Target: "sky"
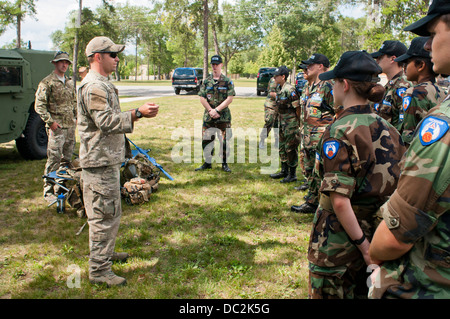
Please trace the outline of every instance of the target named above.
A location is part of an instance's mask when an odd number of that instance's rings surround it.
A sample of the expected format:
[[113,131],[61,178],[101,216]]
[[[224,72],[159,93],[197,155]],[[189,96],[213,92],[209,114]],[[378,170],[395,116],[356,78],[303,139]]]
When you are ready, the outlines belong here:
[[[31,40],[32,48],[38,50],[52,50],[53,44],[50,37],[51,33],[57,30],[63,30],[70,11],[78,10],[79,0],[36,0],[36,9],[37,13],[35,18],[30,17],[26,17],[22,23],[22,41],[27,42]],[[0,36],[0,47],[13,42],[16,38],[16,28],[11,26],[4,34]],[[147,0],[111,0],[110,2],[114,4],[126,4],[127,2],[131,5],[137,5],[141,6],[147,4]],[[363,9],[344,9],[342,13],[348,16],[359,17],[364,15]],[[83,7],[88,7],[93,10],[101,5],[101,0],[82,0]]]

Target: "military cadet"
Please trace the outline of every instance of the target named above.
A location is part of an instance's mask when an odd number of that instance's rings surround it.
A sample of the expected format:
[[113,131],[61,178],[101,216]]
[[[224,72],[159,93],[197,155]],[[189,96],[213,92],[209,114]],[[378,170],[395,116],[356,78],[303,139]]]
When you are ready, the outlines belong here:
[[423,119],[429,110],[442,102],[445,97],[442,91],[436,84],[436,79],[437,75],[433,70],[433,64],[431,61],[430,53],[423,48],[429,37],[418,37],[413,39],[407,53],[395,59],[396,62],[404,62],[407,80],[418,84],[407,89],[403,96],[402,108],[400,112],[401,131],[403,140],[407,146],[411,143],[418,123]]
[[280,136],[279,145],[279,152],[281,164],[281,170],[279,173],[271,174],[270,177],[276,179],[284,178],[280,181],[283,183],[289,183],[297,180],[296,171],[298,164],[298,146],[300,141],[299,120],[297,111],[299,107],[299,98],[294,86],[287,81],[290,73],[288,69],[284,66],[275,69],[274,77],[277,87],[276,103],[279,116],[279,132]]
[[308,186],[308,194],[305,196],[306,202],[299,206],[295,205],[291,206],[291,210],[298,213],[314,213],[318,205],[319,196],[318,191],[320,184],[320,180],[314,170],[316,151],[317,146],[327,126],[332,122],[334,115],[333,106],[332,83],[329,81],[324,81],[320,80],[319,75],[327,71],[330,63],[327,57],[323,54],[315,53],[308,59],[301,63],[306,66],[305,73],[309,85],[304,87],[304,95],[302,92],[302,116],[301,121],[303,125],[302,138],[302,150],[304,176],[306,177]]
[[[401,174],[397,189],[381,209],[383,218],[374,235],[370,248],[370,256],[382,266],[373,273],[374,282],[369,293],[369,298],[450,299],[450,244],[449,240],[450,228],[450,163],[449,159],[450,139],[450,95],[441,104],[431,110],[420,124],[402,163]],[[430,51],[435,72],[439,74],[450,74],[450,51],[448,47],[450,40],[450,0],[433,0],[426,16],[405,28],[421,36],[430,36],[425,48]]]
[[80,137],[80,164],[82,168],[83,196],[89,227],[89,245],[90,249],[89,268],[89,280],[93,283],[104,283],[108,286],[122,285],[126,283],[126,279],[113,273],[111,267],[112,260],[125,260],[129,254],[114,252],[116,238],[119,226],[121,214],[120,173],[121,164],[125,161],[125,133],[131,133],[134,128],[134,122],[143,117],[149,118],[157,116],[159,106],[152,103],[146,103],[138,108],[125,112],[121,112],[117,89],[108,79],[109,74],[116,70],[119,59],[118,54],[124,50],[124,45],[115,44],[111,39],[102,36],[93,38],[86,47],[86,53],[90,66],[89,72],[81,83],[78,92],[78,129]]
[[229,106],[232,102],[235,95],[234,84],[230,79],[221,73],[223,64],[222,59],[218,54],[211,57],[211,64],[213,72],[204,80],[199,91],[200,101],[205,109],[203,118],[202,137],[202,143],[203,153],[205,161],[202,166],[195,169],[196,171],[200,170],[211,169],[212,154],[214,149],[214,143],[216,131],[220,131],[219,139],[222,146],[221,154],[222,162],[222,169],[226,172],[232,172],[227,163],[227,159],[229,152],[229,146],[227,142],[231,137],[231,114]]
[[379,50],[371,54],[371,55],[382,68],[382,72],[386,74],[388,81],[385,86],[386,91],[384,97],[379,101],[373,104],[374,110],[377,114],[387,120],[400,131],[401,125],[399,118],[402,105],[402,98],[405,91],[413,84],[406,79],[403,70],[403,64],[395,61],[395,59],[407,52],[407,47],[399,41],[389,40],[383,42],[383,43]]
[[[278,129],[278,114],[276,104],[276,89],[277,85],[273,77],[269,80],[268,87],[268,92],[267,97],[264,104],[265,122],[263,129],[261,133],[260,138],[259,148],[264,148],[265,140],[268,136],[272,128]],[[274,130],[275,145],[278,145],[279,137],[278,130]]]
[[375,101],[383,96],[384,88],[377,82],[381,69],[366,51],[348,51],[342,55],[334,70],[319,75],[321,80],[335,79],[333,90],[336,114],[336,118],[324,133],[318,147],[318,165],[317,170],[323,180],[320,189],[320,203],[314,217],[308,252],[310,274],[309,287],[310,298],[326,299],[343,298],[367,298],[366,265],[372,264],[369,255],[369,241],[373,233],[375,212],[395,189],[400,171],[399,163],[405,150],[400,134],[393,126],[372,112],[368,100]]
[[[60,171],[65,167],[70,167],[75,143],[75,133],[77,114],[76,108],[77,102],[75,89],[72,82],[65,74],[71,62],[68,53],[59,50],[55,55],[53,60],[50,62],[54,64],[54,71],[40,82],[36,92],[35,109],[45,123],[48,138],[47,155],[47,162],[43,173],[46,175],[54,171]],[[54,188],[53,184],[44,178],[44,199],[50,202],[55,201],[58,190]]]

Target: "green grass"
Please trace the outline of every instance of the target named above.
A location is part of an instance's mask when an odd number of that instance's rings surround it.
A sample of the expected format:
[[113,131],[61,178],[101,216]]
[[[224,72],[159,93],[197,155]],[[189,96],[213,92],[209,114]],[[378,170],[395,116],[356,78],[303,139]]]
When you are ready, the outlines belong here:
[[[178,141],[170,137],[175,128],[185,128],[193,131],[194,120],[201,121],[203,110],[196,96],[176,96],[154,99],[161,106],[157,118],[137,121],[134,133],[127,136],[141,147],[151,149],[150,153],[176,180],[171,181],[162,176],[158,191],[151,195],[151,201],[139,206],[129,206],[122,201],[123,213],[115,250],[128,252],[131,256],[126,263],[115,263],[112,268],[116,273],[127,278],[128,286],[111,288],[89,284],[88,278],[88,227],[77,237],[76,233],[86,220],[77,218],[75,211],[69,208],[65,215],[57,214],[54,206],[49,208],[42,198],[42,174],[46,161],[24,161],[10,142],[0,148],[0,248],[0,298],[26,299],[61,298],[101,299],[106,298],[208,299],[235,298],[306,298],[308,273],[306,256],[312,215],[301,216],[290,211],[290,205],[302,203],[304,193],[293,190],[294,184],[284,185],[260,172],[261,163],[237,163],[230,164],[232,174],[222,172],[218,164],[213,165],[213,169],[205,172],[194,172],[199,163],[174,163],[171,158],[171,150]],[[263,110],[264,98],[235,98],[231,108],[234,128],[259,128],[263,126]],[[67,281],[73,273],[74,266],[81,270],[80,288],[68,288]],[[139,106],[140,102],[121,105],[124,110]]]

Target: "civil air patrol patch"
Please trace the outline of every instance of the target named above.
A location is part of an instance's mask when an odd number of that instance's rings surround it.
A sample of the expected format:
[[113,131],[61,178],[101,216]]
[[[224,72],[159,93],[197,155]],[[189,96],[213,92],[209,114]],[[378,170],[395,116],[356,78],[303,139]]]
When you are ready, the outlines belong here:
[[377,111],[379,111],[379,106],[380,104],[379,103],[375,103],[374,106],[375,111],[379,112]]
[[212,96],[211,94],[207,94],[207,99],[210,100],[211,100]]
[[291,97],[295,97],[296,95],[295,91],[292,91],[291,93]]
[[396,91],[397,95],[402,98],[404,93],[405,93],[407,89],[405,88],[398,88]]
[[412,97],[410,96],[405,96],[402,101],[402,107],[405,112],[409,107],[411,103]]
[[336,141],[328,141],[324,143],[323,147],[323,151],[326,157],[331,160],[332,159],[335,157],[339,149],[339,143]]
[[437,141],[447,132],[449,128],[449,124],[445,121],[433,116],[429,116],[423,121],[420,127],[419,134],[421,144],[424,146],[430,145]]

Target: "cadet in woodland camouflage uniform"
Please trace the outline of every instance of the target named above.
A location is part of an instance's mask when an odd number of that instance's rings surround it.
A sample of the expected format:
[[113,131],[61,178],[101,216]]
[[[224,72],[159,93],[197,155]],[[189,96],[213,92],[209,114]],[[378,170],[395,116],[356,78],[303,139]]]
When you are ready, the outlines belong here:
[[310,85],[304,87],[304,93],[302,93],[302,116],[301,121],[303,125],[302,138],[302,146],[304,175],[307,180],[308,188],[308,194],[305,196],[306,202],[300,206],[294,205],[290,207],[292,211],[300,213],[314,213],[318,205],[319,196],[318,191],[320,184],[320,180],[317,174],[314,173],[315,157],[318,144],[327,126],[332,122],[334,114],[333,105],[332,84],[328,81],[321,81],[318,76],[327,70],[330,64],[328,58],[324,55],[316,53],[311,56],[308,60],[301,62],[306,65],[305,74]]
[[367,298],[366,265],[373,264],[368,255],[370,239],[374,231],[375,213],[379,207],[395,189],[400,171],[399,162],[405,150],[401,137],[395,128],[386,121],[372,112],[368,100],[374,101],[383,96],[384,88],[375,82],[381,69],[366,51],[348,51],[342,55],[334,70],[319,75],[321,80],[336,79],[333,87],[334,105],[341,106],[336,109],[336,118],[324,133],[318,147],[318,171],[323,180],[320,189],[320,203],[315,215],[309,244],[308,255],[310,274],[309,290],[310,298]]
[[386,74],[388,82],[385,86],[386,91],[383,98],[372,105],[376,113],[388,121],[400,131],[401,129],[401,124],[399,120],[400,112],[402,105],[402,97],[405,92],[412,84],[411,82],[407,81],[402,68],[402,63],[395,62],[396,58],[406,53],[407,49],[405,45],[399,41],[387,40],[389,41],[384,41],[381,47],[378,51],[371,54],[371,56],[375,59],[382,69],[382,72]]
[[204,81],[201,86],[199,93],[201,103],[205,109],[203,118],[202,139],[202,145],[205,161],[202,166],[195,169],[196,171],[201,170],[210,169],[216,131],[220,129],[220,142],[222,146],[222,150],[221,154],[222,160],[222,169],[226,172],[232,172],[227,163],[227,159],[229,152],[229,146],[227,142],[231,137],[231,113],[229,107],[235,95],[234,86],[232,81],[221,73],[222,67],[222,58],[215,54],[211,59],[211,63],[213,71]]
[[[373,285],[369,294],[369,298],[403,298],[450,299],[450,293],[450,185],[450,163],[449,159],[450,145],[450,95],[441,104],[430,111],[418,127],[416,134],[405,156],[397,189],[381,210],[383,219],[376,231],[370,249],[370,257],[382,264],[373,274]],[[428,15],[404,29],[422,36],[431,36],[425,47],[431,54],[435,73],[450,74],[450,51],[448,47],[450,40],[450,0],[435,0],[429,7]]]
[[402,108],[400,112],[401,131],[403,140],[407,146],[411,143],[418,123],[423,119],[429,110],[442,102],[445,97],[442,91],[436,84],[436,78],[437,74],[433,71],[433,64],[431,61],[430,53],[423,48],[429,38],[427,37],[418,37],[413,39],[407,53],[395,59],[396,62],[405,62],[405,73],[408,81],[419,83],[412,87],[408,88],[403,97]]
[[121,215],[120,172],[121,165],[125,160],[125,134],[133,131],[135,121],[142,117],[156,117],[159,107],[152,103],[146,103],[133,111],[121,112],[117,90],[107,77],[115,70],[119,61],[118,53],[124,51],[124,45],[114,44],[108,37],[95,37],[88,44],[86,48],[86,55],[90,64],[90,71],[83,80],[78,91],[78,129],[80,136],[80,163],[82,168],[83,196],[89,227],[89,245],[90,249],[89,268],[89,280],[93,283],[105,283],[109,286],[122,285],[126,283],[126,279],[115,275],[111,269],[111,262],[115,260],[123,260],[128,257],[128,253],[115,253],[114,248]]
[[[268,87],[268,93],[264,105],[265,120],[265,124],[261,133],[259,147],[264,148],[265,139],[267,138],[272,128],[277,128],[278,130],[279,125],[277,108],[276,103],[276,91],[277,85],[273,77],[269,80]],[[279,135],[277,130],[274,131],[275,143],[278,144]]]
[[280,182],[285,183],[293,182],[297,180],[296,171],[298,164],[298,146],[300,142],[299,120],[297,111],[299,107],[299,97],[297,94],[294,86],[287,82],[290,71],[284,66],[283,66],[276,69],[274,75],[275,81],[277,85],[277,92],[276,101],[279,117],[279,132],[280,136],[279,145],[279,152],[281,164],[281,170],[279,173],[271,174],[270,177],[276,179],[284,178]]
[[[45,167],[44,174],[47,175],[52,172],[70,166],[75,144],[75,133],[77,113],[76,108],[77,102],[75,89],[71,80],[65,74],[71,62],[68,53],[60,51],[55,54],[54,58],[51,62],[55,67],[54,71],[41,81],[36,92],[35,109],[45,123],[48,137],[47,156],[47,162]],[[44,190],[43,194],[45,199],[50,202],[56,200],[57,191],[47,179],[44,179]]]

